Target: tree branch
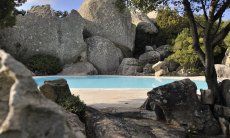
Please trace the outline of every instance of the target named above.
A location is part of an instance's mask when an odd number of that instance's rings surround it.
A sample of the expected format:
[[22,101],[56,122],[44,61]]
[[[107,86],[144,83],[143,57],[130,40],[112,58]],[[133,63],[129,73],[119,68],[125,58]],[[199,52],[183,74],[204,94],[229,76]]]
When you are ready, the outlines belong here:
[[223,41],[224,39],[228,34],[230,30],[230,23],[228,23],[228,25],[223,28],[216,36],[213,40],[211,44],[212,47],[214,47],[219,43]]
[[214,31],[213,35],[216,35],[220,27],[222,21],[222,17],[220,17],[219,20],[218,25],[215,32]]
[[215,20],[213,20],[216,9],[218,4],[219,0],[212,0],[211,3],[210,8],[209,17],[212,22],[215,22]]
[[184,9],[189,19],[189,22],[191,30],[193,41],[193,46],[199,57],[203,65],[205,65],[205,55],[200,46],[199,39],[198,31],[197,28],[195,19],[192,11],[190,2],[187,0],[183,0]]
[[214,21],[218,20],[218,18],[222,17],[222,16],[225,11],[230,5],[230,0],[227,0],[227,1],[223,3],[223,4],[219,9],[214,16],[213,22]]
[[204,29],[206,28],[202,25],[197,21],[196,20],[196,24],[203,29]]
[[204,14],[204,18],[205,16],[206,21],[208,21],[208,17],[206,9],[206,3],[205,5],[206,1],[205,3],[203,2],[205,1],[201,0],[202,7]]

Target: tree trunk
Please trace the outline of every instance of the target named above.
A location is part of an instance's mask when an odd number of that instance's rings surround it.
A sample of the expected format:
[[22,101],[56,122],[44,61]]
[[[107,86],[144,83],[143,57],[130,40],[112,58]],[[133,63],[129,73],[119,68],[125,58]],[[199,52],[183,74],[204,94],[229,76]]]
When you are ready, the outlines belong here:
[[205,57],[206,55],[205,60],[205,76],[208,87],[208,89],[209,89],[213,92],[215,99],[215,103],[217,103],[221,104],[221,92],[220,94],[217,78],[217,74],[215,69],[214,58],[214,51],[207,42],[205,45],[206,52]]

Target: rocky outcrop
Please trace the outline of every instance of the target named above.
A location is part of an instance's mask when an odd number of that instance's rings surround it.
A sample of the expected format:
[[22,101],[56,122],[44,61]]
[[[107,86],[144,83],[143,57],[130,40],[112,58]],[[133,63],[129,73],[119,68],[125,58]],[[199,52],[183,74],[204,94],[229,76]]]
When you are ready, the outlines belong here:
[[97,69],[90,63],[88,62],[80,62],[73,64],[65,65],[63,70],[60,74],[59,72],[59,75],[97,75],[98,73]]
[[222,78],[230,78],[230,67],[222,64],[216,64],[215,67],[217,75],[217,77]]
[[154,22],[156,22],[156,17],[157,19],[158,12],[154,10],[154,11],[149,12],[147,15],[149,18],[150,19]]
[[170,45],[163,45],[159,47],[154,51],[156,51],[160,53],[160,60],[162,61],[166,58],[171,54],[170,49]]
[[225,54],[225,56],[222,62],[222,64],[227,65],[225,66],[230,66],[230,48],[228,48]]
[[46,5],[47,6],[42,6],[34,7],[30,10],[28,12],[25,16],[19,15],[17,17],[17,21],[15,26],[11,28],[3,29],[0,34],[0,47],[10,53],[15,57],[19,59],[27,59],[27,58],[37,54],[46,54],[51,55],[60,59],[62,63],[70,63],[78,61],[81,56],[82,52],[86,51],[86,45],[83,39],[83,31],[85,22],[84,21],[77,11],[72,11],[70,14],[63,18],[58,18],[60,17],[54,15],[54,11],[50,7]]
[[88,49],[87,53],[88,61],[92,63],[97,69],[100,74],[112,74],[116,73],[117,69],[118,69],[121,62],[123,58],[123,55],[120,49],[115,46],[111,41],[105,38],[99,36],[96,36],[86,39],[87,46],[88,44]]
[[9,55],[2,51],[0,51],[0,114],[0,138],[38,138],[47,137],[64,138],[62,137],[74,138],[79,136],[78,134],[74,133],[67,123],[65,115],[60,107],[51,101],[47,99],[38,91],[37,86],[31,76],[31,72],[28,70],[20,63],[15,60]]
[[131,19],[131,15],[128,9],[119,10],[119,9],[116,4],[118,0],[85,0],[81,6],[79,10],[79,12],[84,19],[88,20],[86,30],[88,35],[91,36],[96,36],[96,35],[104,37],[110,40],[114,43],[121,46],[125,47],[132,51],[134,47],[135,35],[135,28],[132,24]]
[[178,81],[155,88],[152,91],[148,92],[148,98],[143,107],[146,109],[151,110],[155,110],[156,114],[158,117],[158,119],[163,119],[167,121],[168,123],[177,124],[180,126],[184,127],[187,131],[194,133],[202,133],[208,135],[214,135],[219,134],[220,130],[220,128],[219,124],[215,119],[212,114],[209,108],[209,106],[201,104],[196,93],[197,88],[195,84],[195,83],[188,79],[184,79],[186,80]]
[[[92,138],[132,138],[167,138],[182,137],[186,137],[186,133],[184,132],[182,128],[177,127],[177,128],[170,126],[161,122],[156,121],[155,118],[149,119],[148,120],[149,114],[143,114],[145,115],[141,115],[144,113],[133,111],[123,112],[119,113],[119,112],[114,113],[108,112],[110,113],[103,112],[90,108],[88,108],[86,115],[86,129],[87,137]],[[148,116],[146,120],[146,115]],[[144,116],[144,118],[141,117]]]
[[144,32],[149,34],[153,34],[158,33],[158,30],[154,23],[150,20],[148,16],[140,11],[136,10],[132,10],[131,14],[132,16],[132,22],[138,29],[143,31]]
[[151,45],[155,44],[154,39],[154,37],[158,31],[158,30],[154,23],[149,19],[147,15],[137,10],[133,9],[131,13],[132,13],[132,21],[136,26],[136,32],[135,45],[134,54],[136,58],[145,52],[145,46],[150,45]]
[[153,65],[151,64],[146,64],[143,68],[143,74],[146,75],[153,75],[155,73],[153,69],[152,68]]
[[137,59],[133,58],[124,58],[121,63],[118,69],[118,74],[121,75],[125,75],[129,76],[130,75],[134,75],[134,76],[138,74],[140,71],[141,73],[141,66],[139,64]]
[[46,81],[43,83],[45,84],[40,87],[40,91],[42,92],[45,97],[55,102],[56,102],[60,99],[63,99],[69,96],[71,96],[71,92],[68,85],[66,80],[64,79],[57,79],[59,80]]

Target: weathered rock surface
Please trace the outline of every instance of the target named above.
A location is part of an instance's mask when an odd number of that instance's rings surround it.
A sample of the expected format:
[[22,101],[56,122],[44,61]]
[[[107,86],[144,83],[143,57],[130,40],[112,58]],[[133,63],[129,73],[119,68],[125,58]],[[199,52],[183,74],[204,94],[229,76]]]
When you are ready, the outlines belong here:
[[159,47],[154,51],[156,51],[160,53],[160,60],[162,61],[169,56],[171,52],[170,51],[170,45],[163,45]]
[[41,54],[46,54],[54,56],[59,58],[62,63],[71,63],[77,61],[81,56],[82,52],[86,51],[86,45],[83,39],[83,31],[85,22],[84,21],[77,11],[72,11],[67,17],[61,18],[55,16],[53,10],[47,5],[45,6],[40,6],[32,8],[25,16],[19,15],[17,16],[17,20],[16,25],[12,28],[3,29],[0,34],[0,47],[8,52],[18,59],[26,59],[32,55]]
[[219,115],[217,116],[228,118],[230,118],[230,107],[227,107],[219,105],[215,105],[214,108],[215,113]]
[[225,54],[225,56],[222,62],[222,64],[227,65],[225,66],[230,66],[230,48],[228,48]]
[[71,128],[67,125],[67,121],[64,114],[59,106],[47,99],[38,91],[37,86],[31,76],[31,72],[28,70],[20,63],[15,60],[9,55],[2,51],[0,51],[0,138],[44,138],[48,137],[57,138],[74,138],[77,136],[72,132]]
[[72,129],[73,131],[76,136],[76,138],[86,138],[85,133],[85,125],[82,123],[77,115],[69,112],[65,112],[65,115],[67,119],[68,124]]
[[152,64],[146,64],[143,69],[143,73],[146,75],[153,75],[154,74],[154,70],[152,68]]
[[156,20],[158,13],[157,11],[152,11],[147,14],[147,15],[149,18],[150,19],[154,22],[156,22]]
[[156,71],[154,72],[156,72],[162,69],[166,68],[166,62],[164,61],[160,61],[158,62],[152,66],[152,69]]
[[118,10],[120,9],[116,6],[116,0],[85,0],[81,6],[79,10],[79,12],[84,19],[88,20],[86,29],[88,33],[92,36],[101,36],[106,38],[110,40],[116,44],[127,48],[132,51],[134,47],[135,35],[135,28],[132,24],[131,19],[131,15],[129,11],[130,10],[125,9],[122,11]]
[[64,79],[57,79],[59,80],[46,81],[43,83],[45,84],[40,87],[40,90],[46,98],[50,99],[55,102],[57,102],[58,99],[65,98],[68,96],[71,96],[71,92],[68,85],[66,80]]
[[167,67],[169,72],[171,72],[175,71],[179,68],[180,64],[176,62],[172,61],[167,61],[165,66]]
[[168,70],[162,69],[161,69],[155,72],[155,74],[156,77],[164,76],[164,75],[168,74]]
[[224,100],[224,104],[229,107],[230,107],[230,80],[223,80],[220,84],[220,89],[222,93],[221,93]]
[[97,69],[90,63],[88,62],[80,62],[73,64],[65,65],[63,70],[60,74],[59,72],[59,75],[97,75],[98,73]]
[[186,80],[178,81],[174,82],[166,85],[155,88],[152,91],[148,92],[148,98],[144,106],[147,109],[151,110],[155,110],[157,116],[162,119],[166,119],[166,121],[173,124],[177,124],[183,127],[188,131],[195,133],[202,133],[208,135],[215,135],[219,133],[220,131],[220,127],[218,123],[214,118],[209,108],[209,106],[203,105],[200,102],[196,93],[197,88],[195,84],[195,83],[188,79],[184,79]]
[[225,65],[220,64],[216,64],[215,67],[217,75],[217,77],[222,78],[230,78],[230,67]]
[[141,55],[140,54],[139,61],[140,63],[144,65],[148,63],[153,64],[158,63],[156,62],[160,61],[160,57],[161,57],[160,53],[155,51],[152,51],[145,53]]
[[121,63],[118,70],[118,74],[121,75],[128,75],[126,76],[133,75],[137,75],[139,71],[140,73],[141,71],[141,66],[139,64],[137,59],[133,58],[124,58]]
[[88,44],[88,49],[87,54],[89,62],[91,62],[97,69],[100,74],[114,74],[117,70],[123,58],[123,55],[120,49],[115,46],[111,41],[105,38],[99,36],[95,36],[87,39],[86,40],[87,46]]
[[131,14],[132,16],[132,23],[140,30],[141,30],[146,33],[151,34],[158,33],[158,30],[154,23],[150,20],[148,16],[140,11],[136,10],[132,10]]
[[155,48],[152,46],[146,46],[145,49],[145,54],[147,52],[154,51]]
[[137,10],[133,10],[132,13],[132,21],[136,26],[136,31],[135,44],[134,55],[135,57],[139,57],[142,54],[146,52],[145,47],[148,45],[153,45],[155,44],[154,37],[158,31],[158,30],[154,23],[149,19],[147,15]]
[[[138,112],[132,113],[132,111],[117,113],[119,112],[113,113],[104,113],[94,109],[90,108],[87,110],[86,117],[86,127],[87,137],[92,138],[146,138],[171,138],[186,137],[186,133],[184,132],[182,128],[178,128],[170,126],[158,121],[150,119],[142,118],[141,112]],[[136,118],[137,113],[140,116]],[[144,112],[144,116],[146,115]]]

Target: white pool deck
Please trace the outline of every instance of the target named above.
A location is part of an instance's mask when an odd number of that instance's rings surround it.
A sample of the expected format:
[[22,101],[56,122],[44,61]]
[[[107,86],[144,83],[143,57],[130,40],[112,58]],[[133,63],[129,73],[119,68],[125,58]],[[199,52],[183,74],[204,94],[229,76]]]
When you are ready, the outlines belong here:
[[[115,88],[117,89],[71,89],[72,94],[77,95],[79,95],[81,99],[82,100],[89,106],[100,109],[111,107],[120,108],[137,108],[141,106],[145,101],[147,97],[147,92],[151,90],[152,89],[135,89],[129,88],[131,89]],[[180,80],[181,79],[189,78],[192,80],[205,80],[204,76],[197,76],[193,77],[158,77],[161,78],[171,78]],[[140,77],[149,77],[147,76],[137,76]],[[151,78],[155,78],[157,77],[153,77]]]

